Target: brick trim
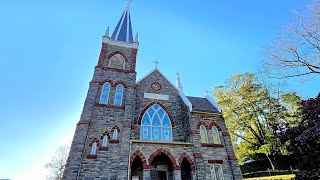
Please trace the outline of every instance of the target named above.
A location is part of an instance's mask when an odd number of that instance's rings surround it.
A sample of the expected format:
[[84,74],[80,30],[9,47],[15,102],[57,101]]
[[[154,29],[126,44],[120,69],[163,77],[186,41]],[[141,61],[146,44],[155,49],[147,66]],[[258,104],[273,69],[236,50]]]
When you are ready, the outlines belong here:
[[115,132],[113,131],[115,130],[119,131],[117,132],[120,133],[120,129],[116,124],[113,128],[112,126],[111,133]]
[[99,147],[99,151],[108,151],[108,147]]
[[222,148],[225,146],[222,144],[215,144],[205,143],[201,143],[201,146],[204,147],[213,147],[218,148]]
[[132,49],[131,65],[131,67],[130,65],[131,71],[135,71],[136,65],[136,58],[138,50],[136,49]]
[[224,136],[230,136],[230,133],[226,131],[223,131],[222,134]]
[[120,51],[115,51],[111,53],[107,56],[108,61],[109,60],[115,55],[118,54],[122,55],[126,62],[128,62],[128,58],[125,54]]
[[221,127],[216,121],[212,121],[209,126],[209,130],[210,128],[211,130],[214,125],[218,130],[218,131],[222,131]]
[[223,160],[208,160],[208,163],[211,164],[223,164]]
[[168,115],[171,122],[172,127],[176,127],[175,126],[173,119],[173,118],[170,112],[164,105],[157,101],[152,101],[152,102],[145,106],[143,110],[141,112],[138,120],[138,124],[141,125],[142,118],[145,113],[152,105],[157,104],[162,108],[164,109],[164,110],[167,114]]
[[102,45],[98,61],[98,63],[97,67],[102,67],[103,66],[103,62],[106,55],[107,49],[107,44],[106,43],[102,43]]
[[93,144],[93,143],[97,143],[97,148],[99,145],[99,140],[96,138],[95,138],[91,140],[89,144],[90,148]]
[[120,69],[109,67],[102,67],[96,66],[96,68],[101,68],[102,70],[111,71],[125,73],[132,73],[136,74],[136,71],[135,70],[125,69]]
[[192,171],[196,170],[195,169],[195,165],[191,158],[187,153],[188,152],[183,152],[179,158],[178,162],[181,167],[181,165],[184,158],[185,160],[185,157],[190,164]]
[[108,131],[106,131],[101,135],[100,139],[103,139],[106,134],[109,140],[110,138],[110,133],[109,135]]
[[150,169],[150,167],[147,163],[147,161],[145,155],[139,150],[137,150],[131,155],[130,160],[130,168],[132,168],[132,164],[136,157],[140,157],[141,160],[143,165],[143,169]]
[[109,140],[110,145],[111,144],[115,144],[119,143],[119,140]]
[[148,160],[150,165],[151,164],[152,164],[153,161],[156,156],[160,154],[165,154],[170,160],[173,165],[173,167],[177,166],[177,165],[176,161],[174,157],[168,150],[161,148],[158,149],[151,154]]
[[203,158],[203,157],[202,153],[194,153],[194,157],[197,158]]
[[237,157],[234,155],[228,155],[228,160],[237,160]]
[[97,155],[89,154],[87,155],[87,159],[97,159]]
[[119,106],[111,104],[104,104],[96,103],[95,105],[98,107],[104,107],[116,109],[125,109],[125,105]]
[[197,123],[196,129],[198,129],[199,130],[201,125],[205,126],[206,129],[209,130],[209,126],[208,125],[205,121],[201,120]]
[[86,125],[90,124],[90,121],[88,120],[81,120],[77,123],[78,127],[80,125]]

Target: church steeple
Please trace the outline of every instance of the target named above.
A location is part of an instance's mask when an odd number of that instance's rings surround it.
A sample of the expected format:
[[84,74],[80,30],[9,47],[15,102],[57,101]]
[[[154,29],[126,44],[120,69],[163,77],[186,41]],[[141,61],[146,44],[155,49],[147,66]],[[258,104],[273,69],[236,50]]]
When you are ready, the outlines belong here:
[[127,42],[132,43],[133,41],[132,29],[130,13],[130,2],[129,0],[126,8],[114,31],[111,37],[111,39],[119,41]]

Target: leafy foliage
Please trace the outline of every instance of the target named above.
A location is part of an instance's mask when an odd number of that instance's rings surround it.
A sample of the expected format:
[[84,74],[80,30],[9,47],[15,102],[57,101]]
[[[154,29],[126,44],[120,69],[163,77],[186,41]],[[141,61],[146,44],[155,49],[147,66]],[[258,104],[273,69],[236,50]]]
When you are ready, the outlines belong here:
[[271,96],[269,90],[259,83],[253,74],[246,73],[233,76],[228,80],[224,86],[215,87],[214,95],[217,99],[219,104],[222,108],[226,122],[237,150],[237,155],[241,163],[258,153],[266,154],[273,168],[273,165],[268,155],[281,154],[285,154],[286,150],[285,146],[280,140],[278,134],[281,131],[274,130],[273,126],[277,127],[281,124],[295,123],[299,121],[299,113],[297,113],[299,98],[296,94],[292,93],[284,94],[276,98]]
[[302,112],[303,114],[301,123],[297,126],[286,129],[281,129],[284,133],[281,140],[289,142],[288,151],[294,155],[299,163],[298,165],[299,171],[296,178],[299,179],[320,179],[320,94],[315,98],[306,100],[301,103],[302,107]]

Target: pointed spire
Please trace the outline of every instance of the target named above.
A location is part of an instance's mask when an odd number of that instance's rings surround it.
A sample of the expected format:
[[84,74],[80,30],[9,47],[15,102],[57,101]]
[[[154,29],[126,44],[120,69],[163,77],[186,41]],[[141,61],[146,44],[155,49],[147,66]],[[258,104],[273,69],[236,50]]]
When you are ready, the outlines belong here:
[[109,27],[108,27],[105,34],[106,37],[110,37],[109,34]]
[[112,39],[125,42],[133,42],[132,29],[130,13],[130,0],[128,0],[128,3],[126,8],[112,35],[111,38]]
[[177,73],[176,87],[177,88],[179,92],[183,92],[183,88],[180,80],[179,73]]
[[134,40],[134,42],[138,42],[138,34],[137,32]]

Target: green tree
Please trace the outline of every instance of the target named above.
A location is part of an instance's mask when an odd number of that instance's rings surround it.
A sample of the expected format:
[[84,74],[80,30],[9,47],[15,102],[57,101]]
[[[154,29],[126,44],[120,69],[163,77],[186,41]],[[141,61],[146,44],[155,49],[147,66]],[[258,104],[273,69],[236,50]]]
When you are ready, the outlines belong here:
[[295,123],[299,121],[299,116],[297,112],[298,106],[297,102],[301,99],[294,93],[283,94],[278,97],[272,97],[270,91],[265,86],[258,82],[256,77],[252,74],[247,73],[233,76],[226,82],[224,86],[217,86],[214,91],[214,95],[222,109],[227,125],[232,135],[233,141],[236,147],[238,157],[241,163],[253,155],[260,153],[265,154],[269,161],[272,168],[274,169],[274,165],[269,155],[285,154],[286,150],[285,145],[280,140],[278,134],[279,132],[272,127],[277,125],[277,127],[289,123]]

